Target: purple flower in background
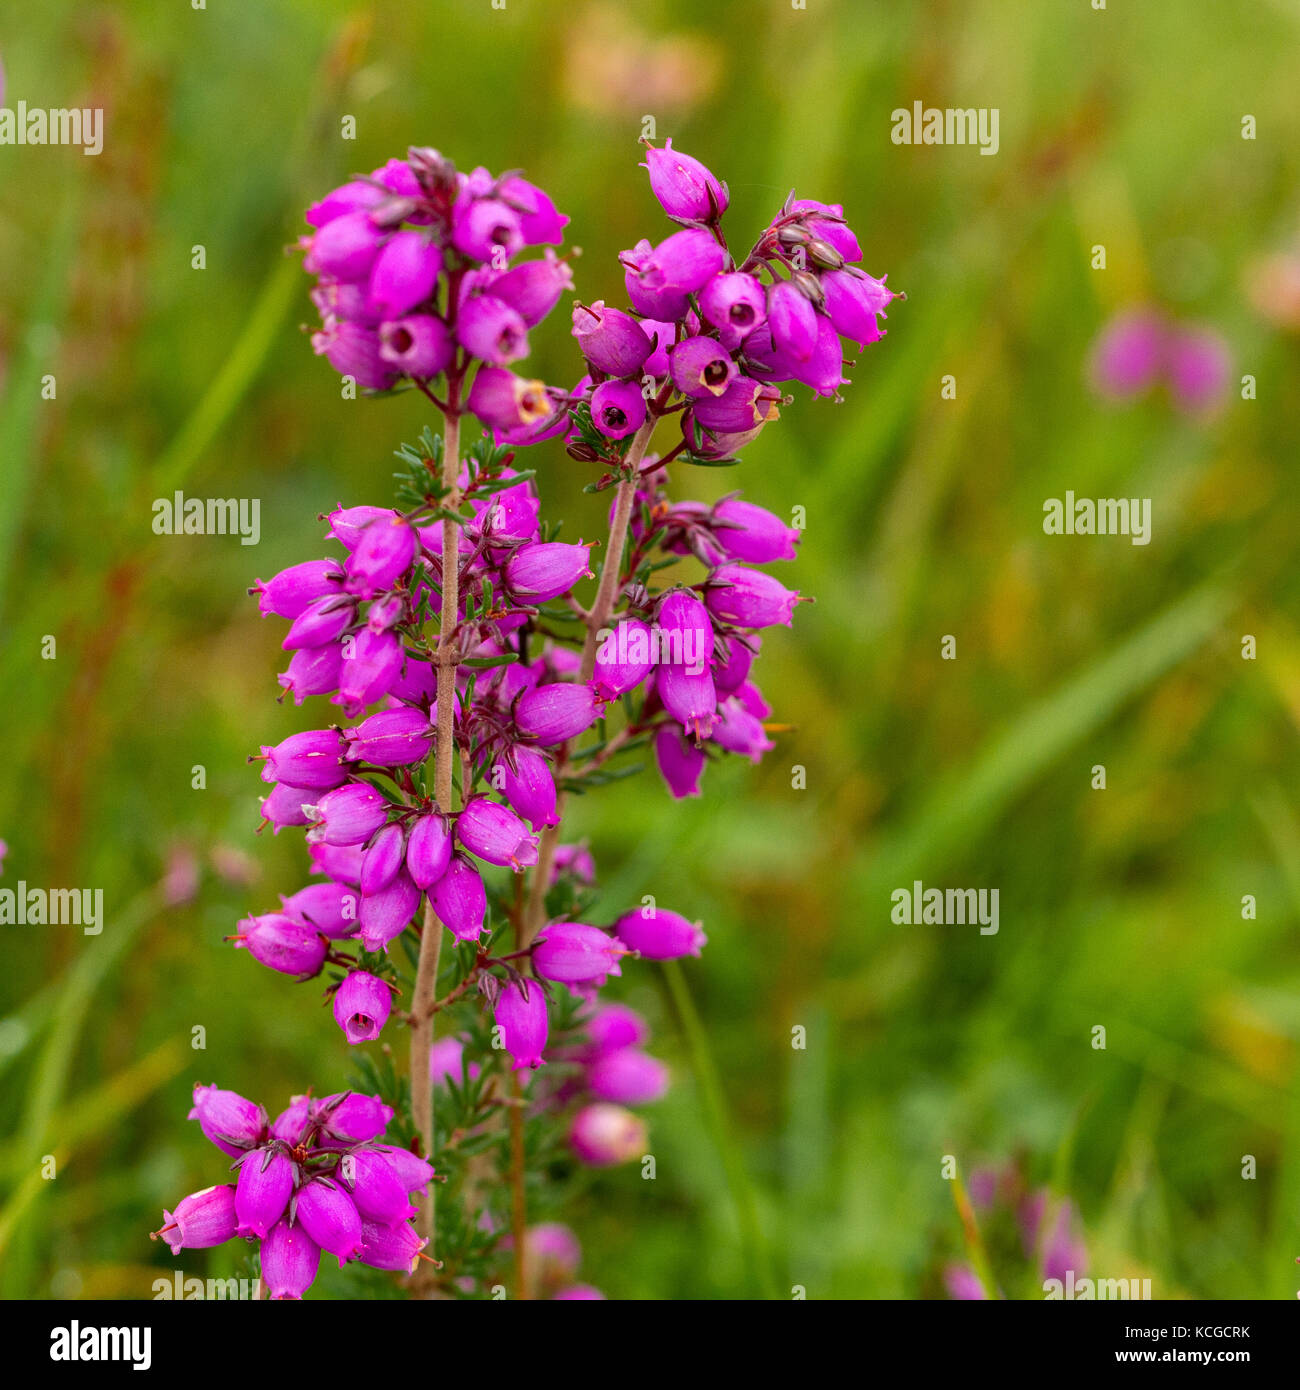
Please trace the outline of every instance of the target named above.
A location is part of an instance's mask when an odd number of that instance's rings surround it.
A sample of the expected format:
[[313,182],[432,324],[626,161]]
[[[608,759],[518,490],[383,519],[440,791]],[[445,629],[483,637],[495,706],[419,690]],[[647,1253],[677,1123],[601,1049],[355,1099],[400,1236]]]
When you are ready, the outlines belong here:
[[614,929],[627,948],[646,958],[661,960],[700,955],[707,938],[698,923],[692,923],[677,913],[655,907],[635,910],[619,918]]

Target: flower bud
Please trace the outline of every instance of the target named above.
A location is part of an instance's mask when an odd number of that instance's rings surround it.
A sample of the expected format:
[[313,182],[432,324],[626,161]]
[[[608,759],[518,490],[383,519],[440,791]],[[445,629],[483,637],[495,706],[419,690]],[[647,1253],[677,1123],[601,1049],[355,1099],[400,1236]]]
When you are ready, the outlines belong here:
[[381,699],[388,693],[401,671],[404,655],[401,641],[390,632],[375,632],[367,628],[344,640],[338,693],[331,702],[341,706],[346,714],[355,717],[364,707]]
[[277,972],[300,977],[309,977],[318,973],[324,962],[328,944],[313,928],[284,914],[269,913],[247,918],[239,923],[243,930],[233,938],[236,948],[245,948],[260,963]]
[[437,811],[419,818],[413,823],[407,840],[406,857],[407,871],[418,888],[426,890],[439,880],[446,871],[451,857],[451,836],[444,817]]
[[619,378],[634,376],[650,354],[654,345],[639,324],[626,313],[606,307],[602,300],[589,305],[578,304],[573,307],[572,331],[582,352],[592,367],[612,377]]
[[356,614],[355,605],[343,595],[332,595],[310,602],[293,622],[281,645],[284,651],[313,648],[333,644],[355,621]]
[[394,823],[383,827],[363,853],[359,885],[362,895],[367,896],[376,894],[388,886],[404,863],[405,853],[405,834],[402,826]]
[[716,616],[739,627],[756,628],[778,625],[791,626],[793,609],[800,598],[797,591],[788,590],[769,574],[740,565],[724,565],[711,573],[706,600],[709,610]]
[[262,1280],[266,1284],[271,1300],[298,1300],[315,1279],[319,1267],[320,1247],[309,1236],[299,1221],[291,1225],[283,1219],[271,1229],[260,1248]]
[[336,561],[327,559],[304,562],[290,567],[278,573],[269,581],[256,580],[251,592],[259,594],[259,610],[265,616],[271,614],[290,620],[297,618],[312,601],[342,593],[343,572]]
[[672,141],[668,138],[663,149],[648,148],[645,166],[648,171],[652,192],[668,216],[677,220],[697,222],[713,221],[725,211],[729,202],[727,188],[700,161],[672,149]]
[[271,1229],[284,1215],[294,1188],[294,1165],[286,1155],[273,1147],[249,1151],[239,1165],[235,1199],[235,1207],[238,1224],[236,1234],[244,1237],[255,1236],[263,1240]]
[[423,761],[428,755],[434,732],[427,715],[415,708],[404,707],[399,709],[383,710],[365,720],[358,726],[343,733],[349,759],[383,767],[407,765]]
[[368,1096],[355,1092],[345,1092],[324,1097],[318,1104],[318,1111],[323,1123],[323,1132],[332,1140],[340,1143],[345,1147],[374,1139],[381,1135],[395,1113],[379,1096]]
[[859,261],[862,255],[861,248],[855,235],[843,220],[843,210],[840,204],[832,205],[806,199],[795,199],[790,206],[790,211],[808,214],[806,224],[810,233],[816,238],[827,243],[847,261],[854,262]]
[[282,909],[286,915],[309,926],[315,931],[331,940],[347,939],[356,933],[359,902],[357,893],[336,883],[312,884],[290,896],[281,898]]
[[389,943],[403,932],[419,908],[421,893],[404,871],[399,871],[391,882],[377,893],[362,897],[359,918],[359,935],[366,951],[386,951]]
[[331,1180],[315,1178],[299,1189],[296,1199],[296,1220],[321,1249],[337,1256],[340,1267],[357,1253],[362,1239],[361,1218],[350,1196]]
[[896,295],[882,281],[856,270],[838,270],[823,274],[820,281],[827,313],[837,333],[864,346],[882,337],[877,318]]
[[642,262],[638,275],[639,283],[650,291],[675,291],[689,294],[700,290],[724,269],[727,257],[724,249],[706,229],[690,228],[671,235],[658,244]]
[[626,1005],[615,1003],[599,1004],[581,1023],[589,1039],[591,1051],[596,1055],[639,1046],[648,1040],[649,1029],[641,1015]]
[[549,763],[543,754],[523,744],[515,744],[496,766],[499,771],[502,792],[516,812],[531,824],[535,831],[558,824],[556,787]]
[[310,273],[335,277],[345,281],[356,281],[366,277],[378,255],[383,234],[366,211],[354,211],[333,218],[320,227],[309,240],[304,265]]
[[334,369],[342,375],[352,377],[362,389],[387,390],[394,383],[397,373],[381,357],[381,340],[375,330],[350,321],[337,321],[314,333],[311,338],[312,350],[318,355],[324,355]]
[[660,960],[677,959],[688,955],[698,957],[707,939],[699,924],[690,922],[679,914],[660,908],[642,908],[626,914],[615,923],[615,932],[631,952],[635,951],[645,959]]
[[598,709],[594,691],[590,685],[562,682],[537,687],[523,694],[515,705],[515,722],[521,734],[545,746],[563,743],[590,728],[597,718]]
[[647,1140],[645,1125],[638,1117],[620,1106],[604,1102],[585,1105],[574,1117],[569,1134],[570,1144],[579,1159],[590,1166],[610,1166],[632,1160],[644,1154]]
[[622,943],[596,927],[579,923],[561,922],[548,925],[539,933],[533,955],[534,969],[542,978],[568,984],[603,982],[607,975],[621,975],[619,960],[627,952]]
[[304,809],[304,804],[312,802],[315,793],[309,790],[292,787],[280,782],[260,803],[261,813],[264,819],[274,826],[276,835],[281,828],[289,826],[306,826],[311,822]]
[[434,1169],[424,1160],[406,1149],[383,1145],[377,1145],[375,1150],[385,1157],[392,1167],[404,1191],[410,1193],[427,1187],[434,1175]]
[[293,653],[286,671],[278,675],[278,682],[283,689],[292,694],[295,705],[301,705],[308,696],[327,694],[337,691],[343,668],[342,643],[336,641],[321,646],[301,648]]
[[154,1236],[164,1238],[174,1256],[184,1249],[211,1248],[235,1237],[238,1222],[235,1211],[235,1186],[227,1184],[208,1188],[184,1197],[173,1212],[164,1209],[164,1225]]
[[386,982],[364,971],[354,970],[347,975],[334,995],[333,1012],[335,1020],[344,1033],[350,1046],[377,1039],[391,1011],[392,993]]
[[668,1087],[668,1070],[661,1061],[635,1048],[629,1047],[607,1053],[592,1063],[586,1070],[585,1078],[587,1089],[599,1100],[630,1106],[649,1104],[661,1099]]
[[795,559],[802,532],[787,526],[773,513],[738,498],[726,498],[713,508],[713,517],[718,524],[714,532],[715,543],[730,558],[756,564]]
[[395,232],[378,253],[371,268],[368,283],[369,309],[381,319],[390,320],[399,318],[432,296],[442,268],[442,255],[437,245],[423,232],[405,230]]
[[477,940],[483,929],[486,912],[486,893],[480,874],[461,854],[452,855],[446,872],[433,884],[429,894],[435,914],[457,940]]
[[700,780],[707,762],[705,752],[684,739],[679,729],[665,726],[656,732],[654,746],[658,768],[674,799],[700,795]]
[[538,842],[521,819],[507,807],[480,795],[471,798],[459,814],[456,828],[458,840],[472,853],[489,863],[511,867],[517,872],[528,866],[536,864],[538,859]]
[[341,846],[365,843],[386,821],[390,803],[384,795],[367,783],[355,782],[324,793],[309,810],[314,817],[309,835],[311,839]]
[[283,782],[294,788],[326,790],[340,786],[347,780],[348,773],[343,764],[347,754],[343,736],[336,730],[304,731],[290,736],[277,745],[261,747],[259,751],[265,761],[261,774],[262,780],[269,783]]
[[539,982],[533,981],[509,982],[498,993],[494,1010],[494,1018],[504,1046],[514,1060],[514,1070],[542,1065],[548,1029],[546,1000]]
[[192,1092],[193,1106],[186,1118],[197,1119],[203,1134],[223,1152],[232,1157],[237,1157],[260,1141],[267,1127],[267,1116],[262,1107],[232,1091],[219,1089],[214,1084],[207,1086],[195,1085]]
[[[653,253],[653,247],[648,240],[642,239],[633,249],[623,252],[619,259],[625,270],[624,284],[629,302],[636,312],[644,316],[642,327],[649,334],[649,320],[672,324],[685,317],[690,307],[689,295],[675,289],[652,289],[642,283],[640,272]],[[654,369],[647,359],[647,370],[657,375]]]
[[390,515],[372,522],[365,528],[360,540],[345,562],[349,591],[362,598],[372,598],[375,593],[389,590],[410,568],[416,557],[418,545],[414,529],[401,517]]
[[505,582],[510,594],[520,602],[530,605],[541,603],[568,593],[581,578],[591,576],[589,559],[590,545],[555,542],[536,542],[523,545],[514,552],[504,567]]
[[413,1271],[419,1255],[428,1241],[419,1237],[409,1222],[390,1227],[363,1220],[358,1258],[362,1263],[371,1267],[408,1273]]

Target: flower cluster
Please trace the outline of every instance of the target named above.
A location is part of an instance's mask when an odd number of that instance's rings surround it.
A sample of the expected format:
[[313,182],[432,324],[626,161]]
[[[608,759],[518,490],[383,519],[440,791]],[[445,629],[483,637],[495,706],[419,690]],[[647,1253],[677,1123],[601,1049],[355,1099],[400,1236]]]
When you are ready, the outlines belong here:
[[208,1248],[238,1237],[258,1241],[262,1278],[272,1299],[299,1299],[316,1278],[322,1252],[379,1269],[411,1272],[426,1242],[419,1238],[408,1220],[416,1211],[409,1198],[433,1177],[432,1167],[412,1152],[380,1142],[394,1111],[379,1098],[345,1093],[314,1099],[300,1095],[272,1122],[261,1105],[214,1086],[195,1086],[190,1119],[197,1119],[205,1136],[233,1161],[237,1182],[210,1187],[182,1198],[153,1237],[165,1240],[174,1255],[182,1249]]
[[[842,340],[873,343],[893,291],[854,265],[862,253],[838,206],[791,197],[739,263],[722,233],[730,193],[708,169],[669,146],[646,153],[651,189],[679,230],[620,257],[628,309],[578,303],[572,325],[587,371],[571,391],[548,386],[511,369],[528,353],[528,336],[572,286],[570,267],[554,252],[566,222],[543,191],[514,174],[460,173],[438,152],[421,148],[335,190],[309,210],[302,246],[324,325],[312,341],[336,370],[367,391],[418,389],[442,414],[445,429],[401,450],[397,505],[338,508],[327,519],[341,555],[302,562],[253,587],[263,613],[288,622],[281,684],[296,703],[326,696],[343,719],[260,748],[264,823],[305,828],[315,882],[241,923],[233,940],[268,968],[302,979],[329,971],[334,1017],[351,1045],[377,1040],[392,1015],[411,1029],[409,1094],[390,1070],[362,1072],[413,1127],[415,1141],[480,1215],[451,1204],[447,1293],[458,1297],[500,1246],[495,1223],[456,1145],[473,1146],[478,1175],[491,1152],[515,1191],[511,1239],[522,1239],[523,1176],[507,1151],[541,1153],[558,1137],[581,1162],[604,1167],[645,1152],[645,1123],[629,1109],[662,1096],[668,1073],[645,1049],[645,1022],[598,995],[627,957],[664,961],[699,955],[706,939],[698,923],[654,904],[592,925],[594,865],[586,848],[559,844],[566,797],[636,771],[627,758],[650,747],[672,796],[697,795],[706,761],[727,752],[757,760],[770,747],[767,704],[750,674],[766,628],[789,624],[800,595],[757,566],[794,560],[800,531],[734,493],[712,503],[670,497],[672,463],[720,466],[777,416],[785,382],[833,397],[845,382]],[[595,594],[592,543],[560,541],[520,450],[560,436],[571,456],[596,466],[588,491],[615,490]],[[258,1170],[281,1172],[291,1158],[304,1189],[317,1182],[333,1141],[283,1152],[263,1125]],[[672,421],[680,437],[661,455],[648,451],[657,424]],[[439,1130],[431,1097],[440,1079],[450,1117]],[[469,416],[486,431],[461,443]]]
[[1229,350],[1222,336],[1212,329],[1177,322],[1155,309],[1144,309],[1117,314],[1103,329],[1092,348],[1090,371],[1093,388],[1103,397],[1117,401],[1133,400],[1163,384],[1179,410],[1190,415],[1207,413],[1222,401],[1232,367]]

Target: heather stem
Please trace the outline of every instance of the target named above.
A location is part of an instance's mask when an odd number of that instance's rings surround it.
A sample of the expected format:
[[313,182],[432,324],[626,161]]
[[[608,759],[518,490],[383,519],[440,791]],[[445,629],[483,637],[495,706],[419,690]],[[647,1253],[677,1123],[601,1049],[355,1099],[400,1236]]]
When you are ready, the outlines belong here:
[[[626,475],[619,484],[596,597],[587,616],[587,632],[580,675],[582,681],[589,681],[594,671],[599,633],[608,621],[619,592],[624,549],[638,485],[640,468],[656,424],[656,417],[651,411],[633,438],[625,460]],[[521,950],[528,947],[543,924],[546,892],[559,839],[560,825],[546,827],[540,838],[538,864],[534,868],[526,910],[517,940]],[[557,800],[557,816],[562,820],[565,795],[561,792]]]
[[[435,772],[435,798],[439,809],[445,813],[452,809],[454,748],[453,726],[456,661],[454,642],[459,613],[458,574],[459,555],[457,523],[445,517],[442,524],[441,567],[442,597],[437,659],[437,710]],[[411,1007],[410,1074],[412,1116],[426,1156],[432,1162],[434,1151],[434,1118],[430,1063],[434,1023],[432,1008],[435,998],[443,928],[426,897],[422,934]],[[450,509],[457,507],[457,480],[459,472],[459,416],[453,409],[445,415],[442,481],[446,494],[442,502]],[[432,1180],[415,1220],[418,1233],[429,1240],[428,1253],[434,1258],[435,1212],[435,1184]]]

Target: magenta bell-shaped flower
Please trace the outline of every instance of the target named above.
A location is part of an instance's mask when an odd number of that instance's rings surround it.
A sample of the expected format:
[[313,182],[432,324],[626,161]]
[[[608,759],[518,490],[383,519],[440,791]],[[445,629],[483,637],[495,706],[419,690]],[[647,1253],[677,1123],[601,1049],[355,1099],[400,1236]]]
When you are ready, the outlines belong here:
[[775,746],[766,736],[761,719],[748,710],[738,698],[732,697],[723,701],[718,708],[711,737],[722,748],[758,762],[763,754]]
[[344,573],[336,561],[327,559],[303,562],[285,569],[268,581],[257,580],[250,592],[259,595],[259,610],[264,616],[273,614],[291,621],[300,616],[310,603],[323,598],[341,595]]
[[362,896],[373,896],[389,886],[403,865],[405,858],[405,832],[400,824],[389,824],[381,829],[363,853],[359,885]]
[[235,1207],[238,1224],[236,1232],[239,1236],[265,1238],[270,1230],[284,1215],[294,1190],[294,1166],[292,1161],[275,1147],[249,1151],[240,1162],[235,1197]]
[[346,597],[332,594],[308,604],[291,625],[281,644],[282,650],[289,651],[319,647],[334,643],[353,623],[356,617],[356,605]]
[[598,432],[607,438],[621,439],[635,433],[646,420],[647,406],[640,387],[633,381],[607,381],[596,387],[591,396],[590,405],[592,423]]
[[390,1227],[365,1220],[362,1224],[362,1231],[358,1257],[363,1264],[371,1267],[408,1273],[413,1272],[420,1253],[428,1241],[418,1236],[409,1222]]
[[267,1127],[267,1115],[262,1107],[232,1091],[220,1089],[214,1084],[207,1086],[195,1085],[192,1095],[193,1105],[186,1118],[197,1119],[203,1134],[223,1152],[232,1157],[237,1157],[261,1141]]
[[660,772],[674,799],[700,795],[700,780],[707,762],[705,753],[683,737],[678,728],[664,727],[657,731],[654,742],[656,761]]
[[436,916],[452,933],[457,940],[477,940],[483,929],[486,912],[486,894],[482,879],[476,869],[464,856],[457,854],[451,857],[448,868],[430,890],[430,899]]
[[640,1046],[649,1039],[649,1029],[643,1017],[628,1006],[618,1003],[599,1004],[581,1023],[588,1036],[591,1050],[597,1055]]
[[529,261],[510,269],[491,281],[489,293],[516,311],[526,326],[531,327],[541,322],[555,307],[563,293],[573,288],[573,275],[569,265],[548,251],[544,259]]
[[386,390],[394,384],[397,374],[381,355],[381,341],[376,331],[351,321],[336,321],[312,334],[311,345],[316,355],[324,355],[334,369],[342,375],[350,377],[363,389]]
[[538,859],[538,842],[521,819],[510,809],[481,795],[472,797],[457,818],[457,838],[470,852],[492,864],[511,867],[517,872],[528,866],[536,864]]
[[514,1060],[514,1070],[541,1067],[548,1033],[547,1007],[545,996],[539,983],[535,981],[509,982],[498,993],[494,1010],[494,1017],[503,1044]]
[[280,829],[289,826],[307,826],[311,819],[303,809],[304,804],[310,803],[316,794],[307,790],[293,788],[286,784],[278,784],[260,803],[261,813],[264,819],[274,827],[274,833],[278,834]]
[[393,517],[393,509],[370,506],[359,506],[350,508],[339,508],[328,514],[331,529],[326,533],[328,539],[335,539],[349,552],[355,550],[369,524],[376,520]]
[[363,1221],[367,1220],[386,1226],[396,1225],[416,1215],[417,1209],[411,1202],[396,1167],[384,1153],[363,1147],[345,1155],[340,1163],[338,1174]]
[[399,318],[431,297],[442,269],[442,255],[437,245],[421,231],[399,230],[391,236],[378,253],[370,270],[368,285],[368,309],[380,319],[390,320]]
[[522,378],[503,367],[481,367],[476,375],[466,402],[467,409],[490,428],[506,431],[540,424],[555,413],[544,382]]
[[333,1010],[335,1021],[344,1032],[349,1044],[354,1046],[378,1038],[391,1010],[392,994],[388,984],[381,979],[364,971],[354,970],[347,975],[334,995]]
[[208,1188],[185,1197],[178,1203],[174,1212],[165,1210],[163,1227],[153,1234],[153,1238],[163,1238],[174,1256],[184,1249],[210,1248],[222,1244],[235,1236],[238,1223],[235,1210],[235,1186],[227,1184]]
[[356,782],[326,792],[307,810],[313,817],[310,838],[334,845],[351,845],[365,843],[386,821],[390,803],[384,795],[367,783]]
[[712,572],[706,600],[710,612],[725,621],[744,628],[760,628],[779,624],[790,627],[794,608],[799,600],[798,592],[787,589],[768,574],[740,565],[724,565]]
[[[654,249],[648,239],[641,239],[633,249],[621,253],[619,259],[625,270],[624,283],[629,302],[634,310],[645,317],[642,323],[643,331],[650,335],[652,322],[669,325],[672,330],[667,337],[669,345],[675,338],[675,323],[686,316],[690,308],[689,295],[675,289],[651,289],[642,282],[640,273],[647,260],[652,256]],[[653,375],[661,375],[664,368],[653,365],[653,356],[646,361],[645,369]]]
[[362,1239],[361,1218],[351,1197],[332,1180],[318,1177],[305,1184],[296,1194],[296,1220],[321,1249],[337,1256],[340,1267],[357,1253]]
[[407,708],[382,710],[366,719],[358,727],[343,732],[348,759],[382,767],[402,766],[424,761],[429,752],[434,732],[427,715],[421,709]]
[[366,211],[353,211],[334,218],[325,224],[310,238],[304,264],[309,273],[330,276],[346,281],[360,280],[367,275],[378,255],[383,235]]
[[277,677],[279,685],[292,695],[296,705],[301,705],[308,696],[332,693],[337,690],[343,673],[343,643],[335,641],[325,645],[303,648],[294,652],[287,670]]
[[617,379],[636,375],[653,349],[653,343],[637,321],[624,312],[606,307],[602,300],[589,305],[575,304],[572,315],[572,332],[589,364],[599,371]]
[[409,1150],[385,1145],[376,1145],[377,1151],[384,1156],[393,1168],[404,1191],[410,1193],[426,1188],[434,1175],[434,1168]]
[[368,1096],[355,1092],[345,1092],[324,1097],[317,1105],[317,1114],[321,1117],[323,1125],[322,1133],[346,1147],[378,1138],[392,1119],[395,1111],[378,1096]]
[[775,386],[738,375],[720,396],[706,396],[695,401],[692,408],[694,419],[704,428],[730,434],[742,434],[779,418],[780,392]]
[[817,313],[810,299],[791,281],[779,281],[768,289],[767,322],[774,345],[800,362],[805,362],[811,357],[817,341]]
[[646,161],[652,192],[668,216],[677,220],[691,222],[714,221],[727,209],[729,199],[726,186],[699,161],[690,156],[673,150],[671,137],[662,149],[648,147]]
[[603,982],[607,975],[621,975],[619,960],[628,951],[624,944],[596,927],[580,923],[560,922],[545,926],[537,939],[533,954],[534,968],[542,978],[568,984]]
[[682,393],[691,398],[722,395],[737,375],[737,369],[729,354],[715,338],[690,337],[669,350],[668,359],[673,382]]
[[464,255],[478,261],[492,262],[496,254],[511,258],[524,246],[519,214],[503,200],[491,198],[477,198],[458,202],[453,212],[452,245]]
[[599,712],[595,692],[589,684],[561,682],[537,687],[524,693],[515,705],[515,721],[520,733],[544,746],[562,743],[581,734],[594,723]]
[[315,1279],[319,1267],[320,1247],[308,1234],[300,1222],[291,1224],[283,1219],[275,1225],[261,1243],[260,1251],[262,1276],[272,1300],[298,1300]]
[[787,526],[773,513],[738,498],[727,498],[718,503],[712,511],[716,523],[713,540],[729,558],[755,564],[794,559],[802,534],[798,529]]
[[581,543],[537,542],[523,545],[513,553],[504,568],[506,585],[513,598],[530,605],[538,604],[568,593],[579,580],[592,574],[589,559],[590,545]]
[[437,811],[418,818],[412,825],[407,841],[406,854],[407,871],[418,888],[427,890],[442,877],[450,863],[452,840],[445,818]]
[[282,908],[286,915],[309,926],[315,931],[331,940],[347,939],[356,933],[359,907],[359,898],[356,892],[334,883],[312,884],[290,896],[281,898]]
[[414,528],[401,517],[391,516],[371,522],[366,528],[357,546],[348,556],[344,566],[348,579],[348,590],[362,598],[372,598],[376,593],[389,590],[410,569],[418,551],[418,542]]
[[381,323],[378,331],[380,358],[392,370],[415,379],[426,380],[438,376],[450,365],[454,355],[455,347],[451,334],[443,320],[433,314],[414,314]]
[[556,787],[549,763],[543,754],[525,745],[515,743],[510,753],[497,763],[502,792],[516,812],[531,824],[535,831],[558,824]]
[[327,941],[311,927],[284,914],[270,913],[243,919],[239,924],[243,930],[232,938],[237,949],[244,948],[260,963],[277,972],[299,977],[309,977],[317,974],[322,967],[327,949]]
[[664,960],[700,955],[707,938],[698,923],[692,923],[677,913],[655,907],[636,909],[619,918],[614,927],[615,932],[628,949],[647,959]]
[[369,951],[386,951],[388,944],[403,932],[419,908],[421,893],[403,869],[398,871],[390,884],[378,892],[362,898],[359,916],[359,935],[363,945]]
[[687,734],[697,739],[708,738],[712,730],[717,703],[717,697],[711,673],[707,665],[698,671],[692,671],[682,664],[661,665],[656,674],[655,690],[665,709]]
[[504,366],[528,355],[529,348],[526,323],[517,311],[491,293],[470,297],[462,304],[456,324],[456,337],[469,355],[496,366]]
[[269,783],[283,782],[294,788],[327,790],[342,785],[349,775],[343,764],[348,755],[343,737],[337,730],[304,731],[290,736],[277,745],[260,747],[260,754],[265,760],[261,775],[262,780]]
[[733,346],[764,323],[766,316],[766,295],[762,284],[754,275],[738,272],[725,272],[715,277],[701,291],[699,299],[701,312],[707,321],[722,332],[727,346]]
[[668,1071],[662,1062],[650,1055],[635,1048],[629,1047],[610,1052],[593,1062],[585,1072],[586,1087],[596,1099],[629,1106],[649,1104],[661,1099],[668,1089]]
[[836,332],[864,347],[880,339],[882,334],[878,321],[891,300],[898,296],[883,282],[855,268],[825,272],[819,278],[827,314]]
[[583,1106],[574,1117],[569,1134],[570,1144],[579,1159],[590,1166],[611,1166],[632,1160],[644,1154],[647,1141],[646,1126],[637,1116],[620,1106],[603,1101]]
[[650,628],[639,619],[622,619],[614,628],[602,631],[597,649],[592,684],[601,699],[612,700],[640,685],[654,667]]
[[706,229],[690,228],[671,235],[658,244],[642,262],[638,275],[639,282],[650,291],[674,291],[690,294],[698,291],[725,268],[727,256],[724,249]]

